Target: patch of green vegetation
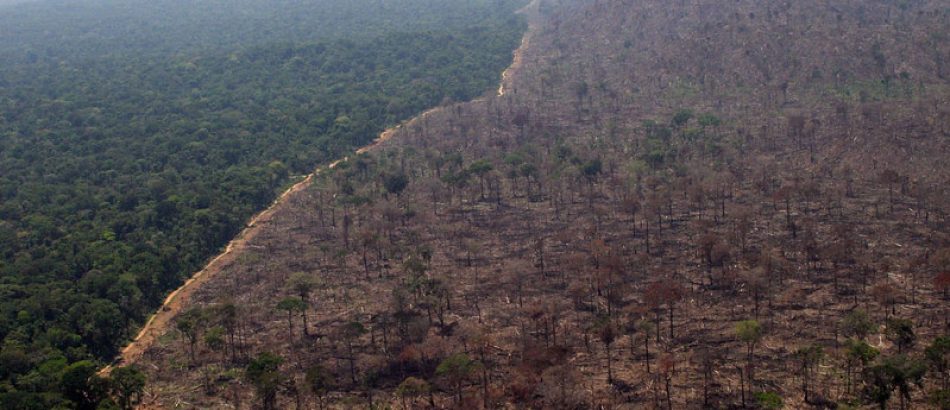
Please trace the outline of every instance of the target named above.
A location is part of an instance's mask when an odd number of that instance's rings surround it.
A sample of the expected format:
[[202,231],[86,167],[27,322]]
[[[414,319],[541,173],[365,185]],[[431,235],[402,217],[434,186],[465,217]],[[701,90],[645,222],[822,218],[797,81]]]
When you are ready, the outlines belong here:
[[887,101],[901,99],[910,99],[914,97],[917,91],[915,85],[909,76],[907,74],[898,78],[887,78],[880,80],[861,80],[851,81],[841,85],[829,87],[827,91],[830,95],[846,101],[857,102],[874,102]]
[[760,408],[764,409],[775,410],[784,408],[783,400],[779,395],[773,392],[756,392],[754,395],[757,404]]

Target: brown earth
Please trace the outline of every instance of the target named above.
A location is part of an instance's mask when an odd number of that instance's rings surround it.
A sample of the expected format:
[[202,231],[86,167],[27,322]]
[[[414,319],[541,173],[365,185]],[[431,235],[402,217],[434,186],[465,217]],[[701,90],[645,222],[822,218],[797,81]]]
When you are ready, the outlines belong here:
[[[188,306],[210,312],[207,327],[220,326],[214,312],[224,302],[241,308],[237,359],[201,343],[195,360],[173,330],[157,340],[138,362],[149,376],[146,404],[166,408],[254,408],[261,400],[242,372],[249,360],[265,351],[282,356],[279,408],[382,406],[416,408],[755,408],[752,393],[775,392],[789,408],[826,408],[859,401],[866,374],[849,363],[843,319],[859,308],[873,325],[862,338],[886,357],[921,358],[923,348],[950,329],[947,294],[938,275],[950,268],[949,186],[950,122],[946,66],[947,45],[931,34],[947,27],[939,0],[910,3],[752,0],[720,0],[542,1],[540,24],[500,96],[438,110],[396,131],[382,148],[315,177],[311,187],[279,210],[240,260],[195,292]],[[302,316],[274,309],[282,299],[298,296],[287,280],[298,272],[317,282]],[[453,354],[466,354],[483,365],[457,385],[436,370],[439,362]],[[928,401],[941,380],[933,371],[910,390],[910,408],[932,408]],[[752,353],[736,334],[737,322],[756,318],[765,332]],[[917,341],[900,352],[891,329],[894,316],[910,320]],[[312,393],[305,374],[321,365],[334,381],[324,398]],[[409,376],[428,383],[432,396],[409,397],[398,387]],[[382,177],[401,173],[410,181],[401,193],[387,192]],[[818,347],[826,354],[803,372],[799,348]],[[687,107],[693,117],[677,126],[671,118]],[[812,382],[810,399],[803,396],[801,381]],[[367,333],[348,332],[358,323]]]

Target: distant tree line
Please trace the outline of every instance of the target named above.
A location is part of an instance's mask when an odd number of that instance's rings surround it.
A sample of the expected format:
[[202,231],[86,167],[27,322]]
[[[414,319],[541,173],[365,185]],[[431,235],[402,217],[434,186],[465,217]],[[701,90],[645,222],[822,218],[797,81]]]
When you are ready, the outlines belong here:
[[[462,2],[422,9],[410,1],[419,23],[416,31],[366,29],[375,35],[241,47],[246,37],[224,38],[186,53],[161,53],[147,48],[124,48],[112,54],[96,49],[112,40],[95,39],[77,45],[76,57],[51,52],[55,57],[0,62],[0,404],[2,408],[85,408],[65,381],[70,368],[84,362],[96,366],[110,360],[164,297],[240,231],[249,216],[271,203],[283,187],[323,162],[373,140],[383,129],[441,102],[474,98],[494,86],[524,31],[524,22],[510,13],[519,1]],[[199,28],[192,26],[175,36],[197,35]],[[49,51],[65,47],[45,38]],[[366,15],[365,25],[384,18],[379,15]],[[0,37],[16,30],[8,26],[0,30]],[[64,32],[80,29],[69,25]]]

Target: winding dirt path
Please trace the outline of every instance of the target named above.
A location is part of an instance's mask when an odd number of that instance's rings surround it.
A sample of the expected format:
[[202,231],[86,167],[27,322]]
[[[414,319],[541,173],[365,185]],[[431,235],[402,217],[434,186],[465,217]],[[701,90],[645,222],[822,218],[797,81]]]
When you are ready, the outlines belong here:
[[[130,343],[124,347],[114,362],[99,371],[99,375],[108,376],[114,367],[136,362],[158,338],[166,332],[175,317],[181,312],[192,295],[204,284],[220,273],[248,247],[248,243],[261,232],[280,207],[286,204],[289,198],[310,186],[314,177],[327,169],[331,169],[349,157],[344,157],[316,170],[283,192],[269,207],[252,217],[243,230],[229,242],[223,252],[218,255],[177,289],[168,295],[161,306],[149,319]],[[534,0],[517,13],[527,14],[529,26],[519,47],[514,51],[513,62],[502,74],[497,96],[504,96],[510,87],[513,75],[523,65],[523,53],[537,29],[536,13],[540,0]],[[444,107],[434,107],[411,119],[384,131],[373,143],[355,150],[356,155],[366,153],[377,148],[393,137],[403,127],[410,126],[436,112],[444,110]]]
[[523,66],[524,53],[538,29],[538,11],[541,0],[531,0],[533,1],[515,13],[520,14],[524,14],[528,22],[528,28],[522,38],[521,45],[514,51],[512,64],[502,72],[501,80],[497,92],[497,96],[504,96],[509,88],[511,88],[511,83],[514,73]]

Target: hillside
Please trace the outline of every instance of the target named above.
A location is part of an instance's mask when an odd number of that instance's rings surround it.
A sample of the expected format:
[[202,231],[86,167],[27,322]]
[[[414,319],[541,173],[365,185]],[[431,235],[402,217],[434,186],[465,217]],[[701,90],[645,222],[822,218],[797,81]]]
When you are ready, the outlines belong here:
[[92,376],[109,363],[167,297],[225,247],[255,215],[269,206],[284,191],[318,167],[370,142],[386,129],[435,106],[473,99],[496,86],[527,26],[514,12],[528,0],[395,0],[207,1],[37,0],[0,7],[0,409],[87,409],[116,399],[115,388],[137,384],[139,373],[126,369],[110,382]]
[[766,1],[542,0],[527,10],[533,25],[499,95],[445,107],[400,127],[384,145],[315,175],[311,186],[288,199],[235,259],[195,292],[173,324],[134,364],[148,375],[142,407],[250,408],[381,407],[430,408],[837,408],[886,405],[910,408],[946,408],[950,322],[950,233],[947,208],[950,171],[949,11],[941,1]]

